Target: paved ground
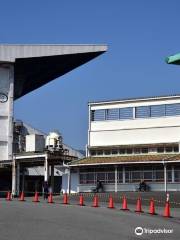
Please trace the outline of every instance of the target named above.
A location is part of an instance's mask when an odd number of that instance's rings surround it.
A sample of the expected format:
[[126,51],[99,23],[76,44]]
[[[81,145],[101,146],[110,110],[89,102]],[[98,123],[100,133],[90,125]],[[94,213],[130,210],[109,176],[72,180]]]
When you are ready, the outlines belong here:
[[[104,207],[94,208],[90,207],[90,201],[86,207],[77,206],[75,201],[72,205],[62,205],[57,198],[55,204],[48,204],[40,198],[41,203],[33,203],[31,198],[28,198],[26,202],[18,202],[16,199],[11,202],[7,202],[3,199],[0,200],[0,240],[7,240],[11,239],[16,240],[76,240],[115,240],[120,239],[124,240],[129,239],[179,239],[180,231],[180,209],[173,209],[173,214],[176,213],[175,217],[168,219],[164,218],[160,215],[154,216],[150,216],[148,213],[140,214],[133,213],[134,205],[129,205],[131,211],[125,212],[119,210],[119,206],[117,204],[115,210],[109,209],[108,210],[104,203]],[[148,229],[173,229],[173,233],[156,233],[148,234],[144,233],[140,236],[136,236],[134,232],[136,227],[140,227]],[[161,212],[163,208],[159,207],[157,211]],[[143,207],[146,213],[147,208],[147,207]]]

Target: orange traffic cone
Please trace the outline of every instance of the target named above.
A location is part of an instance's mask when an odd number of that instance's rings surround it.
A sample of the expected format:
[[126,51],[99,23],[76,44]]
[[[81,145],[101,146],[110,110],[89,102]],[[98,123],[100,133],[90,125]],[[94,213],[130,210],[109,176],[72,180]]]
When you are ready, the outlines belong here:
[[170,214],[170,205],[169,201],[166,201],[164,212],[163,216],[166,217],[171,217]]
[[63,204],[68,204],[68,196],[66,192],[63,197]]
[[149,214],[153,215],[157,214],[155,212],[155,207],[154,200],[153,197],[150,201],[150,203]]
[[79,205],[82,206],[84,206],[84,199],[83,195],[80,195],[79,201]]
[[95,195],[93,201],[93,203],[92,207],[99,207],[99,200],[97,195]]
[[108,208],[112,208],[110,209],[114,208],[114,203],[113,198],[110,194],[109,201]]
[[39,199],[38,192],[35,192],[35,196],[34,197],[33,202],[39,202]]
[[48,197],[48,203],[55,203],[53,201],[53,197],[51,192]]
[[24,191],[22,191],[20,196],[19,201],[25,201],[24,195]]
[[6,201],[11,201],[12,199],[11,192],[9,191],[7,192]]
[[127,200],[125,196],[123,196],[123,201],[121,210],[129,210],[127,206]]
[[136,208],[135,212],[139,213],[143,212],[142,209],[141,202],[141,198],[138,198],[137,201]]

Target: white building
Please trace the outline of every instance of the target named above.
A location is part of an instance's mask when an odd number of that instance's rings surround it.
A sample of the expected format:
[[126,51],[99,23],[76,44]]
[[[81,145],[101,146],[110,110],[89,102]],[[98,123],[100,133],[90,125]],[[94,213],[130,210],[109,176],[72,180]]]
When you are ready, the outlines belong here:
[[141,180],[145,180],[151,191],[175,191],[180,190],[180,123],[180,95],[176,96],[168,96],[144,98],[120,100],[112,101],[94,102],[89,103],[89,124],[88,135],[87,158],[73,162],[70,167],[71,171],[76,175],[77,186],[73,186],[73,191],[90,191],[96,185],[97,179],[102,181],[106,191],[133,191],[137,190]]

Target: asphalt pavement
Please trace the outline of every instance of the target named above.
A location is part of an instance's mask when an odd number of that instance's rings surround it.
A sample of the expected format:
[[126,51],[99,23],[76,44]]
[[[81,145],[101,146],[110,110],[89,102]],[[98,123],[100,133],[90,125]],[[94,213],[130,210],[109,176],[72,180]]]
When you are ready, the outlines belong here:
[[[83,207],[78,206],[76,202],[68,205],[63,205],[57,198],[54,204],[46,204],[48,203],[41,198],[39,203],[33,203],[31,198],[29,198],[24,202],[20,202],[15,200],[8,202],[3,199],[0,200],[0,240],[69,240],[115,240],[120,239],[124,240],[128,239],[179,239],[180,231],[180,213],[180,209],[173,209],[179,214],[171,218],[164,218],[160,213],[156,216],[152,216],[147,213],[148,207],[144,207],[144,213],[138,214],[134,212],[134,205],[129,205],[130,211],[120,211],[117,204],[115,209],[108,209],[106,205],[96,208],[91,207],[90,202]],[[136,230],[138,235],[135,234],[135,228],[140,227]]]

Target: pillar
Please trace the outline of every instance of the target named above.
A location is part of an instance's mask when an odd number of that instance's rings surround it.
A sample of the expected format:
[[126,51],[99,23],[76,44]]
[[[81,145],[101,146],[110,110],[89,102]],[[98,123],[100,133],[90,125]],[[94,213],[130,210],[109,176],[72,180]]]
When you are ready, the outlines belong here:
[[16,179],[17,177],[16,186],[16,192],[17,196],[19,196],[20,188],[20,163],[17,162],[16,173]]
[[71,171],[69,167],[68,176],[68,186],[67,193],[70,194],[71,192]]
[[174,167],[173,165],[171,169],[172,173],[172,183],[176,182],[175,181],[175,176]]
[[16,194],[16,168],[15,159],[13,159],[12,166],[12,195],[15,196]]
[[54,164],[52,164],[51,167],[51,182],[52,194],[54,191]]
[[46,154],[44,164],[44,181],[47,181],[48,183],[49,179],[49,168],[48,157]]
[[123,174],[122,172],[123,176],[123,185],[125,182],[125,166],[123,166]]
[[164,163],[164,191],[167,192],[167,174],[166,163]]
[[12,195],[14,196],[19,195],[20,185],[20,163],[16,162],[16,161],[14,158],[12,165]]
[[117,179],[118,181],[117,176],[117,166],[115,166],[115,192],[117,192]]

